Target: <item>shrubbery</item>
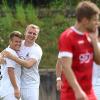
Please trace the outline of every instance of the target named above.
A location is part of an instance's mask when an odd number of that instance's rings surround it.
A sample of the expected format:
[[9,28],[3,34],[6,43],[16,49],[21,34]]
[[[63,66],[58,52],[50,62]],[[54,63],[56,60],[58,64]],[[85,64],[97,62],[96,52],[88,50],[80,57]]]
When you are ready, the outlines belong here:
[[[57,46],[58,38],[61,32],[65,31],[64,30],[75,22],[74,18],[69,17],[71,18],[64,16],[66,15],[65,13],[67,8],[71,8],[72,4],[73,3],[69,0],[54,0],[54,2],[52,2],[45,7],[39,8],[41,7],[35,7],[31,4],[23,5],[23,3],[17,3],[13,9],[10,7],[8,5],[6,1],[7,0],[3,0],[3,4],[0,7],[1,8],[0,11],[0,51],[2,51],[8,44],[8,39],[9,33],[13,31],[13,30],[17,30],[23,33],[24,34],[25,29],[28,24],[32,23],[38,25],[41,29],[41,31],[39,37],[37,41],[40,46],[42,47],[43,51],[43,55],[42,60],[40,66],[40,67],[44,68],[42,67],[49,68],[47,67],[54,68],[56,63],[58,50],[57,51]],[[77,0],[78,3],[79,0]],[[75,5],[74,2],[73,5]],[[76,0],[72,0],[74,1]]]

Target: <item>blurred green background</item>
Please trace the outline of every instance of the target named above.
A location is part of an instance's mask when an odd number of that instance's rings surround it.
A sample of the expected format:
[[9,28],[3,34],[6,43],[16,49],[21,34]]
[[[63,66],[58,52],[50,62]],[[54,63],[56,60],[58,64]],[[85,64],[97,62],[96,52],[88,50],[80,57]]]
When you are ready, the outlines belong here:
[[[75,12],[75,7],[79,1],[85,1],[83,0],[1,0],[0,3],[0,51],[2,51],[8,44],[8,37],[11,31],[17,30],[23,33],[24,34],[25,29],[27,25],[32,23],[38,25],[40,28],[41,29],[40,34],[38,38],[37,43],[42,47],[43,51],[43,56],[40,64],[40,68],[55,68],[57,57],[58,52],[57,47],[58,38],[61,32],[62,32],[68,27],[74,24],[75,20],[75,15],[74,10]],[[100,8],[100,0],[89,0],[95,2]]]

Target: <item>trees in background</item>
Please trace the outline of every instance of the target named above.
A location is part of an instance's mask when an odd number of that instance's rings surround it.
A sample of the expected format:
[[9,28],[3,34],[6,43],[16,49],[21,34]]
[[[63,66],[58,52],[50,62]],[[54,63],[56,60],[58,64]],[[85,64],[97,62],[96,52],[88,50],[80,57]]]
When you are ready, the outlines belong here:
[[[75,5],[77,5],[74,3],[81,1],[79,0],[49,0],[47,1],[49,2],[42,5],[44,6],[35,6],[31,3],[25,3],[25,4],[22,2],[19,3],[19,1],[23,1],[23,0],[2,0],[0,7],[0,51],[2,51],[8,44],[8,39],[9,33],[13,31],[13,30],[17,30],[23,33],[24,34],[25,29],[27,25],[31,23],[36,24],[41,27],[40,35],[37,41],[41,46],[43,50],[44,53],[43,54],[42,60],[40,66],[40,67],[44,68],[43,67],[47,68],[47,66],[50,67],[55,67],[55,63],[57,59],[57,46],[58,38],[61,32],[65,30],[65,28],[69,27],[71,25],[75,22],[74,15],[74,10],[73,10]],[[13,4],[16,4],[13,6],[9,6],[8,1]],[[38,1],[41,5],[40,1],[42,1],[42,0],[38,0]],[[28,0],[27,0],[23,2],[27,2]],[[32,2],[32,0],[30,0],[28,1]],[[45,0],[44,0],[43,1],[48,2]],[[16,1],[18,2],[16,3],[15,3]],[[12,2],[10,1],[14,1]]]

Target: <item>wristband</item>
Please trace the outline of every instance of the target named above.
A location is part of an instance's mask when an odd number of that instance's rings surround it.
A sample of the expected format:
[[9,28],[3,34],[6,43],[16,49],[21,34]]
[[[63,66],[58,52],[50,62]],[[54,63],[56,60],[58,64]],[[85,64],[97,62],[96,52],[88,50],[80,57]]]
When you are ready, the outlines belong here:
[[61,77],[57,77],[56,80],[57,81],[61,80]]

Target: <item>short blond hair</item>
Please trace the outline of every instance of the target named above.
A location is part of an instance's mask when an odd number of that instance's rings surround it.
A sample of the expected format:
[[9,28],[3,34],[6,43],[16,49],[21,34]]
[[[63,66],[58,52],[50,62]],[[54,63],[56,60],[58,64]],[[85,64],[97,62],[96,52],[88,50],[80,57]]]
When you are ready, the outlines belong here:
[[26,28],[26,31],[30,28],[36,29],[36,32],[39,33],[40,31],[40,30],[39,26],[33,24],[29,24]]

